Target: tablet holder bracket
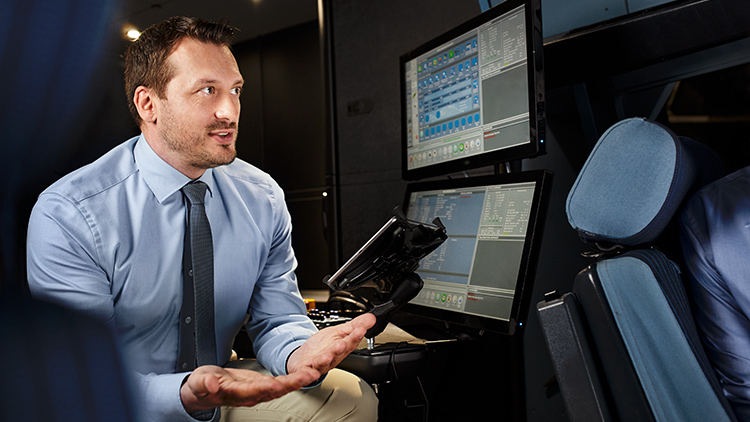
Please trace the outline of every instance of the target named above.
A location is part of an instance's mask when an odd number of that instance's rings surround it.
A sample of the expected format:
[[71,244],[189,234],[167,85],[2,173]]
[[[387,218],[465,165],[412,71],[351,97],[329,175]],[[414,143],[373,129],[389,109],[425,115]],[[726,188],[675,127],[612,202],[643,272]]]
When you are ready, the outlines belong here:
[[323,282],[334,291],[349,291],[366,286],[376,287],[384,296],[384,301],[369,311],[377,317],[377,323],[368,330],[365,336],[368,340],[368,347],[372,347],[374,338],[384,330],[394,313],[405,304],[417,296],[423,285],[423,281],[416,272],[421,259],[439,247],[447,238],[445,227],[438,217],[430,224],[407,220],[402,211],[397,207],[394,211],[394,215],[372,239],[346,263],[344,267],[332,276],[326,277]]

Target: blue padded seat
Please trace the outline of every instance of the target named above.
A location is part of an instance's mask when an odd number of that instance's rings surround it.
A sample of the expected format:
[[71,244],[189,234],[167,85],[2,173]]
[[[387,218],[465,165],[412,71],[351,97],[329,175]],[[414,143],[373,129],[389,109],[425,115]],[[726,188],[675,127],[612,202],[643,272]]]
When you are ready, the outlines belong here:
[[703,145],[688,138],[679,137],[667,128],[643,118],[630,118],[615,124],[604,133],[586,161],[567,198],[566,209],[569,222],[584,241],[603,241],[624,245],[637,245],[651,242],[662,232],[689,191],[695,186],[701,186],[723,174],[722,164],[714,152]]
[[720,388],[702,350],[690,312],[677,267],[658,250],[638,250],[596,263],[595,270],[634,368],[656,421],[731,421],[723,396],[716,395]]
[[[613,420],[698,421],[731,421],[736,420],[702,349],[678,267],[660,251],[650,247],[663,233],[688,195],[707,183],[723,176],[723,167],[718,157],[712,150],[688,138],[679,137],[666,127],[642,118],[631,118],[619,122],[606,131],[595,146],[573,185],[565,204],[570,224],[584,241],[606,244],[609,254],[578,274],[574,283],[572,296],[541,302],[538,307],[542,325],[571,420],[609,420],[609,414],[617,415]],[[591,389],[584,391],[572,383],[562,384],[564,379],[574,379],[576,371],[590,373]],[[568,396],[591,402],[588,413],[597,417],[574,417],[576,403],[567,403]],[[554,331],[572,333],[573,340],[560,339]],[[565,315],[576,316],[567,321]],[[578,390],[566,394],[565,389]]]

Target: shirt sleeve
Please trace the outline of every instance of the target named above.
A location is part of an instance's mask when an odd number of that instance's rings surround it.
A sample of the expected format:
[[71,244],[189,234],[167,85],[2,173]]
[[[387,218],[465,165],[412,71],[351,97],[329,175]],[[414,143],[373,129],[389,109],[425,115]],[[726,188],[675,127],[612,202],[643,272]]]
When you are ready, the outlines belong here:
[[[114,301],[112,297],[108,271],[99,264],[96,228],[91,226],[85,217],[85,210],[81,210],[74,202],[58,194],[48,193],[42,195],[32,211],[29,224],[27,242],[27,267],[29,288],[35,298],[57,304],[92,316],[104,322],[115,336]],[[185,374],[139,374],[129,370],[135,391],[137,410],[143,420],[195,421],[185,410],[180,399],[180,387]],[[126,367],[128,358],[127,351],[122,351]]]
[[52,302],[91,315],[107,324],[114,333],[114,310],[108,273],[98,263],[98,252],[96,242],[96,234],[74,202],[60,195],[54,194],[43,194],[33,209],[29,223],[27,242],[27,270],[29,287],[32,295],[36,298]]
[[[721,244],[732,243],[730,239],[723,239],[724,236],[714,234],[711,228],[712,223],[705,213],[708,205],[703,198],[695,197],[680,217],[681,231],[681,240],[686,269],[686,280],[694,305],[694,315],[702,337],[705,350],[714,368],[726,396],[740,420],[750,420],[750,348],[750,321],[736,298],[736,288],[723,276],[723,272],[716,260],[715,253],[721,253]],[[745,259],[748,259],[748,250],[744,250]]]
[[291,243],[291,219],[284,202],[281,190],[277,187],[272,196],[276,202],[276,209],[268,257],[253,292],[249,311],[250,317],[246,326],[248,332],[253,340],[253,344],[258,361],[274,375],[286,374],[286,362],[289,355],[306,341],[317,329],[307,316],[305,305],[299,292],[295,275],[296,261]]

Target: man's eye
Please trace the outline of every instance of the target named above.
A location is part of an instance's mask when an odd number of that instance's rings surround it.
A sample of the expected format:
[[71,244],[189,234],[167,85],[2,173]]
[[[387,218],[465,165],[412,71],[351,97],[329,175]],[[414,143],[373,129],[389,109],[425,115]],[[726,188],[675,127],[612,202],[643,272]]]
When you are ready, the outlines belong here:
[[202,92],[206,94],[210,94],[214,93],[214,88],[212,87],[205,87],[201,89],[201,93]]
[[231,92],[236,95],[240,95],[242,92],[242,88],[240,87],[236,87],[232,89]]

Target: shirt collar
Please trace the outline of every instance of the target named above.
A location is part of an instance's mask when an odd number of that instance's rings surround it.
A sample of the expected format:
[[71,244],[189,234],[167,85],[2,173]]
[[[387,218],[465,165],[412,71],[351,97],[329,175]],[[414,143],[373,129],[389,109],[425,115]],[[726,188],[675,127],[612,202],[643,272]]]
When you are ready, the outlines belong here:
[[[187,183],[192,180],[171,166],[155,153],[146,140],[142,133],[135,144],[134,153],[136,164],[146,183],[160,203],[173,194],[178,191]],[[207,169],[202,176],[197,179],[204,182],[208,185],[209,195],[212,195],[214,185],[213,180],[212,169]]]

